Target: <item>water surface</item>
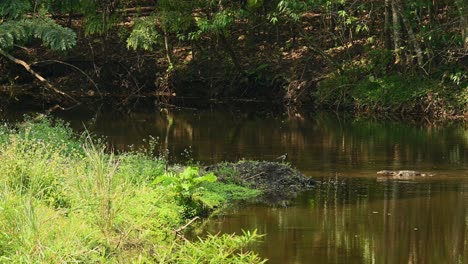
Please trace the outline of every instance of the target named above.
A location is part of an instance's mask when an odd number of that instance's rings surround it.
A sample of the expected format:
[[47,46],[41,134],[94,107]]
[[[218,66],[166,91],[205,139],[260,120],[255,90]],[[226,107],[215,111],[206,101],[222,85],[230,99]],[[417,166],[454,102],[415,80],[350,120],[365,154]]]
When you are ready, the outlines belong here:
[[[157,138],[157,155],[168,155],[172,163],[192,159],[206,164],[243,159],[272,160],[285,153],[289,154],[287,161],[307,175],[322,182],[315,189],[300,196],[288,207],[274,208],[255,204],[233,209],[207,222],[203,232],[240,233],[242,229],[249,230],[256,229],[265,235],[264,242],[253,247],[261,256],[270,259],[270,263],[468,263],[468,130],[463,124],[431,125],[415,122],[387,121],[368,121],[340,115],[315,113],[296,115],[278,114],[255,107],[241,109],[146,111],[127,114],[106,110],[94,112],[69,112],[57,115],[67,120],[80,132],[84,126],[95,134],[107,136],[109,147],[116,150],[125,150],[147,146],[143,139]],[[435,176],[403,181],[377,181],[376,171],[385,169],[413,169],[435,174]]]

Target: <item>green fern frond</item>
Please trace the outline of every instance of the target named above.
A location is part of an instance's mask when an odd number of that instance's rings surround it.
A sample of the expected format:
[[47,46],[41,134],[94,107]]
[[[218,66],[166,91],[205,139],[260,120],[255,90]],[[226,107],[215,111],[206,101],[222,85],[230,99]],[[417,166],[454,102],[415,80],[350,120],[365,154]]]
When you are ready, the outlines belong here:
[[64,51],[73,47],[76,43],[76,34],[71,29],[63,27],[55,23],[51,18],[44,17],[29,19],[8,21],[0,25],[0,49],[11,49],[15,43],[24,43],[33,38],[41,39],[44,45],[54,50]]
[[29,25],[30,23],[32,35],[36,38],[41,39],[46,47],[48,47],[53,50],[64,51],[71,49],[76,43],[76,34],[69,28],[63,27],[55,23],[55,21],[49,18],[45,17],[40,18],[28,20]]
[[1,0],[0,3],[0,17],[3,17],[15,19],[19,17],[31,9],[31,6],[30,1],[26,0]]
[[30,32],[28,24],[23,19],[19,21],[10,21],[0,24],[0,49],[10,49],[16,43],[23,43],[27,41],[30,36]]

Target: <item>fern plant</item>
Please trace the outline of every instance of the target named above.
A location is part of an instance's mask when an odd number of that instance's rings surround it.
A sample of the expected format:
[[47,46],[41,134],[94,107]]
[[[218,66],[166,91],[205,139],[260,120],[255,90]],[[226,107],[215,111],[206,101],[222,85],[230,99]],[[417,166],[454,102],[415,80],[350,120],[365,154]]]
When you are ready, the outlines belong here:
[[25,13],[31,9],[31,5],[29,1],[23,0],[4,0],[0,1],[0,17],[5,18],[11,19],[15,19],[21,16]]
[[64,51],[71,49],[76,43],[76,34],[70,29],[62,26],[58,24],[52,19],[47,16],[45,9],[41,9],[36,13],[31,16],[26,16],[26,12],[32,12],[32,7],[29,1],[23,0],[5,0],[0,2],[0,50],[6,51],[12,49],[16,43],[23,45],[34,38],[42,40],[43,45],[53,50]]

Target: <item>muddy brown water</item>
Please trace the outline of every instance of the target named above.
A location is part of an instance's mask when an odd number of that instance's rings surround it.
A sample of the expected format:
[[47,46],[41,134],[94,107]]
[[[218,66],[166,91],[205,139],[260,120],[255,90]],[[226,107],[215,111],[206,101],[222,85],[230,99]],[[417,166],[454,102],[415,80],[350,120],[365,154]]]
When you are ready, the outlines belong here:
[[[416,122],[386,121],[377,120],[369,121],[338,115],[316,113],[290,116],[254,109],[174,110],[167,112],[148,111],[122,115],[112,111],[84,112],[76,111],[56,115],[66,120],[78,131],[82,131],[84,126],[95,134],[107,136],[109,147],[116,150],[125,150],[147,145],[143,140],[151,136],[157,139],[159,152],[167,148],[170,161],[177,162],[191,159],[207,164],[241,159],[272,160],[286,152],[288,162],[305,174],[321,182],[315,189],[301,195],[287,207],[272,207],[256,204],[246,205],[229,210],[207,221],[200,235],[211,233],[240,233],[244,230],[256,229],[265,236],[263,242],[252,247],[263,257],[268,258],[270,263],[468,263],[468,128],[463,124],[429,125]],[[378,182],[376,172],[383,169],[390,170],[412,169],[430,173],[436,176],[401,181],[391,180]]]

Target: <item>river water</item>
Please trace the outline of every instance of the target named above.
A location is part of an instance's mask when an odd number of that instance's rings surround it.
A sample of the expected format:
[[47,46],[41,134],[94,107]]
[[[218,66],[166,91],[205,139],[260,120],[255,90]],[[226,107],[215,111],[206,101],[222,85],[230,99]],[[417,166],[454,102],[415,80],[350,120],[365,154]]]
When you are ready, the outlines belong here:
[[[145,111],[127,114],[110,111],[87,112],[79,111],[58,114],[80,132],[84,126],[95,134],[106,136],[110,149],[121,150],[145,146],[149,137],[155,138],[160,155],[167,155],[173,163],[190,159],[206,164],[243,159],[274,160],[280,155],[288,153],[287,161],[306,175],[320,181],[316,188],[299,196],[287,207],[271,207],[255,204],[234,208],[207,221],[203,232],[240,233],[244,230],[257,229],[259,233],[265,234],[264,241],[252,247],[262,256],[269,259],[269,263],[468,263],[468,128],[463,124],[431,125],[413,121],[406,122],[358,119],[342,115],[317,113],[288,115],[263,111],[261,107],[247,107],[240,109]],[[435,176],[403,181],[378,179],[376,172],[383,169],[396,170],[408,169],[424,171]]]

